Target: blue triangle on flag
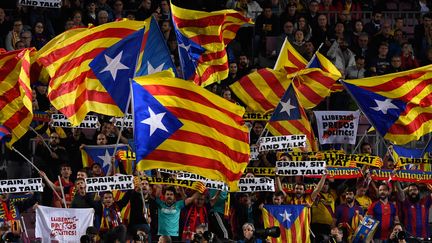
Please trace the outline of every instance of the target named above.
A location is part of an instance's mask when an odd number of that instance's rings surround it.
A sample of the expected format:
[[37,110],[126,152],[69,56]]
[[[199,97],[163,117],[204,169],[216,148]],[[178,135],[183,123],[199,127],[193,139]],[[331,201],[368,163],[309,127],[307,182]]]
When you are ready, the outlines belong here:
[[287,229],[289,229],[291,226],[297,219],[302,212],[305,206],[301,205],[265,205],[264,208],[278,221],[280,225]]
[[274,111],[270,120],[271,121],[293,120],[297,120],[301,118],[300,109],[300,105],[296,96],[294,88],[290,85],[285,93]]

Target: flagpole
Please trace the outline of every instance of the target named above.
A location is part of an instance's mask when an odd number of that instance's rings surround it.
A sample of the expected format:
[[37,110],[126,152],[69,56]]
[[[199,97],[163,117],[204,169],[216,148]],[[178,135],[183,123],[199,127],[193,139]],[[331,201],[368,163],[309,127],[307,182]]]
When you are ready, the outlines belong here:
[[42,142],[47,149],[48,149],[51,155],[53,152],[50,148],[48,144],[47,144],[43,138],[33,127],[29,126],[30,130],[32,130],[37,136],[41,138]]
[[66,204],[64,191],[61,180],[61,177],[58,175],[59,186],[61,191],[62,196],[62,200],[64,204],[65,208],[67,208],[67,204]]
[[[113,156],[112,154],[112,159],[115,159],[115,157],[120,140],[124,127],[125,120],[126,120],[128,115],[127,113],[129,109],[131,98],[131,92],[130,90],[126,106],[125,113],[125,114],[122,119],[121,126],[118,134],[116,143],[114,149]],[[111,170],[111,169],[115,170],[115,168],[110,168],[112,167],[112,163],[110,163],[108,170],[108,175]],[[113,176],[115,173],[114,172],[113,170]]]
[[[11,147],[12,150],[18,154],[27,162],[40,174],[41,172],[38,167],[35,166],[33,162],[32,162],[24,155],[19,151],[13,147]],[[53,190],[54,193],[60,200],[61,198],[56,191],[52,186],[50,183],[47,183],[49,187]]]

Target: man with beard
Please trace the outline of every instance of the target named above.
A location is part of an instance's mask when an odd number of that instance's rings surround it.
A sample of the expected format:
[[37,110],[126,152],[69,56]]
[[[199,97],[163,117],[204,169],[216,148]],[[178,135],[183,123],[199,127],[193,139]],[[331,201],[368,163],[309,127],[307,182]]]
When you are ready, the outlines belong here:
[[318,196],[324,186],[324,185],[326,181],[327,173],[325,172],[321,178],[318,184],[314,189],[311,195],[306,195],[306,187],[304,183],[298,182],[295,184],[294,189],[294,195],[292,196],[288,195],[282,190],[285,196],[286,202],[287,204],[296,205],[304,205],[310,208],[315,200]]
[[374,243],[380,243],[387,239],[391,232],[394,224],[399,222],[399,219],[397,215],[397,209],[394,203],[390,202],[388,198],[390,193],[389,192],[389,186],[383,183],[378,187],[379,200],[372,203],[368,209],[367,214],[379,222],[376,233],[374,235]]
[[432,198],[430,193],[420,199],[420,193],[419,186],[414,183],[409,184],[406,190],[402,190],[399,182],[395,182],[398,189],[398,198],[402,204],[401,217],[402,221],[406,227],[406,231],[411,235],[415,237],[423,238],[427,238],[429,235],[428,228],[429,210],[432,204]]
[[[361,206],[357,204],[356,203],[355,198],[355,194],[356,190],[353,188],[347,188],[344,193],[345,195],[345,199],[346,203],[338,205],[336,208],[336,212],[335,216],[336,226],[341,227],[347,228],[348,229],[352,229],[352,231],[348,230],[349,233],[354,233],[352,228],[352,226],[358,224],[359,221],[361,221],[363,217],[363,210]],[[357,220],[358,222],[354,222]]]

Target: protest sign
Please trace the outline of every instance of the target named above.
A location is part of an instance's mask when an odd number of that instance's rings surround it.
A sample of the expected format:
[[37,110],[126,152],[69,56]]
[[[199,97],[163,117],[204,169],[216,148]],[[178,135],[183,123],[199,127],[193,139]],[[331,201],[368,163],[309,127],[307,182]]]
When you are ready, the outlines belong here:
[[247,192],[266,191],[270,191],[274,192],[275,190],[274,184],[274,180],[266,177],[254,177],[252,178],[240,178],[240,180],[238,186],[239,192]]
[[224,191],[228,191],[229,189],[228,185],[226,183],[219,181],[211,180],[199,175],[187,172],[179,172],[177,175],[177,179],[184,180],[201,181],[206,187],[207,188],[212,189],[216,189]]
[[274,176],[275,174],[275,168],[273,167],[246,167],[244,174],[245,173],[251,173],[255,176]]
[[254,144],[252,145],[250,145],[250,155],[249,160],[258,160],[259,151],[258,150],[258,146]]
[[248,121],[267,121],[271,118],[272,114],[270,113],[265,114],[256,112],[245,112],[243,116],[243,120]]
[[323,175],[325,172],[326,162],[324,161],[277,161],[276,164],[276,173],[277,175],[286,176],[295,176],[316,175]]
[[[51,126],[54,127],[63,127],[68,128],[73,127],[69,120],[68,121],[67,117],[62,114],[52,114],[51,117]],[[99,127],[98,118],[97,116],[91,115],[87,115],[79,126],[75,126],[79,128],[96,129]]]
[[[338,167],[327,167],[326,169],[328,178],[337,179],[352,179],[362,177],[362,172],[360,168],[354,167],[356,168]],[[315,178],[319,178],[323,175],[307,175],[307,177]]]
[[141,178],[148,181],[150,185],[151,184],[164,184],[177,186],[186,187],[195,190],[200,191],[198,192],[203,193],[206,189],[205,185],[200,181],[184,180],[169,178],[146,177],[145,177]]
[[159,172],[168,174],[172,175],[176,175],[179,171],[166,169],[157,169]]
[[285,136],[281,136],[265,137],[260,138],[258,142],[259,146],[259,152],[266,151],[287,150],[287,151],[297,147],[306,147],[306,136],[304,135],[289,135]]
[[121,190],[134,190],[133,177],[132,175],[117,175],[115,176],[98,177],[86,178],[86,188],[87,192],[100,192],[104,191]]
[[122,125],[122,120],[123,122],[123,127],[126,128],[133,128],[133,115],[131,114],[126,114],[126,116],[124,117],[113,117],[110,121],[114,123],[115,126],[120,128]]
[[86,234],[86,230],[89,226],[93,226],[94,210],[93,208],[72,209],[70,208],[56,208],[41,206],[36,207],[36,221],[35,234],[36,238],[41,238],[43,242],[69,242],[71,243],[80,242],[80,237]]
[[16,179],[4,180],[0,180],[0,193],[14,193],[33,192],[37,192],[35,191],[41,192],[43,191],[42,180],[42,178],[28,178],[26,179]]
[[[281,183],[282,189],[287,193],[295,193],[295,183]],[[316,185],[314,184],[304,184],[305,188],[305,193],[308,194],[312,193]]]
[[398,167],[404,166],[412,164],[418,165],[423,164],[432,164],[432,159],[428,158],[415,158],[399,157],[398,161],[397,166]]
[[44,122],[49,122],[51,119],[50,114],[44,111],[35,111],[37,110],[33,111],[33,119],[32,119],[33,121]]
[[61,8],[62,4],[62,1],[60,0],[19,0],[19,5],[26,6],[38,7],[45,8]]
[[371,169],[373,170],[370,170],[372,180],[390,180],[403,182],[418,183],[424,183],[428,184],[432,183],[432,172],[427,172],[419,170],[399,170],[395,171],[386,169],[381,170],[375,169]]
[[359,111],[314,111],[315,116],[316,118],[320,144],[355,144],[356,140],[356,136],[357,132],[360,113]]

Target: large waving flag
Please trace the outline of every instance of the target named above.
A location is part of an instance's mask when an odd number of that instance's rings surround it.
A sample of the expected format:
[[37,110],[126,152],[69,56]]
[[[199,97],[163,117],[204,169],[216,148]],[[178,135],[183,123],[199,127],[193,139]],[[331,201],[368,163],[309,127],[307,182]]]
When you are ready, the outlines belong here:
[[273,227],[279,227],[281,232],[280,237],[276,238],[269,238],[272,243],[300,242],[305,243],[310,243],[309,229],[310,221],[309,209],[302,205],[264,205],[262,212],[263,214],[264,228]]
[[369,78],[350,80],[346,80],[342,82],[344,86],[350,93],[369,120],[382,137],[393,143],[399,145],[418,140],[422,136],[431,132],[432,118],[432,64],[424,67],[402,72],[375,77]]
[[295,91],[291,84],[274,110],[272,115],[269,121],[266,125],[266,129],[272,134],[276,136],[289,135],[295,135],[302,134],[306,135],[306,140],[307,146],[306,150],[313,151],[317,150],[315,138],[311,125],[303,107],[301,105],[299,101]]
[[130,92],[130,87],[129,80],[136,76],[146,75],[172,68],[175,72],[175,67],[161,32],[155,19],[151,17],[145,21],[145,26],[141,29],[129,35],[112,46],[103,51],[90,62],[90,66],[96,76],[100,81],[116,103],[124,113],[126,110],[127,102]]
[[249,160],[248,130],[243,124],[244,108],[228,101],[190,82],[174,78],[172,72],[166,71],[160,73],[136,78],[132,85],[133,92],[135,139],[137,166],[137,170],[146,170],[158,168],[169,168],[173,170],[180,170],[198,174],[210,179],[226,182],[233,191],[237,188],[237,184]]
[[30,53],[34,51],[34,49],[24,49],[0,54],[0,125],[4,126],[12,135],[11,140],[6,144],[10,146],[25,134],[28,130],[33,117],[32,98],[32,92],[30,86]]
[[79,125],[89,111],[93,111],[102,114],[114,116],[121,116],[122,112],[89,67],[89,62],[95,58],[101,52],[144,26],[144,22],[125,20],[112,22],[88,29],[79,32],[67,39],[62,41],[54,48],[46,52],[40,54],[38,61],[44,65],[51,77],[49,85],[48,96],[53,106],[58,110],[68,117],[73,125]]
[[226,51],[226,47],[231,40],[235,38],[237,30],[245,23],[251,23],[250,19],[245,17],[237,11],[231,10],[224,10],[212,12],[206,12],[184,9],[171,4],[173,22],[179,48],[179,55],[183,73],[184,79],[192,80],[199,85],[205,86],[217,81],[225,79],[228,75],[228,59]]
[[[112,163],[111,162],[112,157],[113,159],[113,154],[116,146],[114,145],[85,145],[81,151],[83,166],[84,167],[90,167],[95,163],[99,164],[104,172],[105,176],[106,175],[110,168]],[[117,145],[118,150],[127,150],[129,146],[122,144]],[[116,163],[117,165],[117,160]]]

